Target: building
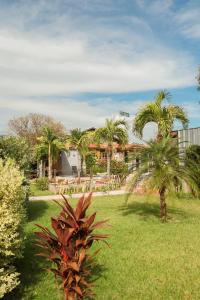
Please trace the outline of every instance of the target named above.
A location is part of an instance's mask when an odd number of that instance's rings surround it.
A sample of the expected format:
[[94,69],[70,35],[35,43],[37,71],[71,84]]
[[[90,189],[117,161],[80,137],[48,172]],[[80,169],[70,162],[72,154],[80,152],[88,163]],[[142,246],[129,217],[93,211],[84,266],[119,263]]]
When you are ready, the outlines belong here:
[[172,137],[177,138],[178,143],[180,148],[184,148],[184,149],[191,145],[199,145],[200,147],[200,127],[198,127],[194,128],[182,129],[180,130],[172,131]]
[[[76,175],[80,172],[81,166],[81,158],[77,150],[72,148],[67,152],[68,151],[62,151],[60,154],[60,158],[54,167],[56,171],[57,175],[64,176],[72,176]],[[143,147],[143,145],[139,144],[128,144],[124,146],[118,145],[120,144],[115,143],[113,147],[113,152],[112,159],[120,161],[128,161],[128,159],[130,155]],[[105,144],[95,145],[97,144],[90,144],[89,147],[90,152],[95,156],[97,160],[102,160],[107,159],[107,152],[108,146]]]

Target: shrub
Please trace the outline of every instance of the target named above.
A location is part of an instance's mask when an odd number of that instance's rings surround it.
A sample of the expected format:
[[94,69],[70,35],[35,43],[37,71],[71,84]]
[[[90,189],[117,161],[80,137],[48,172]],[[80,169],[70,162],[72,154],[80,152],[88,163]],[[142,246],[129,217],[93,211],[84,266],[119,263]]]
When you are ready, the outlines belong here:
[[[128,165],[123,161],[112,160],[111,163],[111,174],[114,175],[127,175],[128,173]],[[103,173],[107,172],[107,161],[105,160],[99,160],[96,165],[95,165],[93,169],[95,174],[98,173]]]
[[101,173],[105,173],[107,170],[107,164],[106,160],[99,160],[93,168],[93,172],[94,174]]
[[95,168],[96,164],[96,160],[95,156],[91,153],[89,153],[86,157],[86,165],[87,173],[91,174],[89,175],[91,176],[93,175]]
[[25,194],[24,190],[22,186],[23,178],[20,172],[12,160],[8,160],[4,163],[0,158],[0,179],[1,177],[0,186],[0,299],[7,293],[14,289],[19,283],[19,273],[16,271],[15,264],[16,259],[21,258],[22,254],[24,238],[24,233],[23,231],[25,219]]
[[53,262],[54,267],[49,270],[54,273],[56,278],[60,279],[66,300],[80,300],[88,296],[91,297],[93,294],[92,290],[93,284],[91,284],[90,280],[93,258],[96,254],[97,250],[92,256],[88,254],[88,250],[92,245],[94,241],[104,240],[107,236],[102,234],[94,234],[94,230],[101,227],[106,224],[107,221],[100,221],[94,224],[96,213],[86,217],[86,211],[90,205],[91,201],[91,194],[87,197],[81,196],[75,210],[71,207],[66,198],[65,199],[64,205],[57,203],[63,208],[58,218],[51,218],[51,224],[55,234],[48,230],[48,228],[39,226],[42,230],[42,232],[36,232],[37,238],[37,245],[42,247],[42,253],[37,254],[40,256],[44,256],[48,261]]
[[37,178],[36,181],[36,185],[37,189],[41,190],[43,191],[48,190],[49,181],[47,177],[40,177],[42,178]]
[[128,173],[128,165],[123,161],[112,160],[111,163],[111,174],[116,175],[127,175]]

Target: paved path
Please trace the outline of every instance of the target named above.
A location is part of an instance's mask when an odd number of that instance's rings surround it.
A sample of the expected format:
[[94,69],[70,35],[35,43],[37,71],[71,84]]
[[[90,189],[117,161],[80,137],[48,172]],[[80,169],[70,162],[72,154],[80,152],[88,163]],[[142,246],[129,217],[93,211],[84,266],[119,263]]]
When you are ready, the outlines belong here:
[[[61,195],[49,195],[47,196],[33,196],[29,197],[29,200],[33,201],[42,200],[46,201],[51,200],[59,200],[63,199]],[[123,195],[128,193],[124,190],[113,190],[115,191],[101,192],[94,192],[92,193],[94,197],[102,196],[117,195]],[[80,196],[84,193],[81,193],[77,194],[72,194],[71,198],[80,198]],[[65,195],[67,199],[70,196],[66,195]],[[88,193],[85,193],[85,195],[88,195]]]

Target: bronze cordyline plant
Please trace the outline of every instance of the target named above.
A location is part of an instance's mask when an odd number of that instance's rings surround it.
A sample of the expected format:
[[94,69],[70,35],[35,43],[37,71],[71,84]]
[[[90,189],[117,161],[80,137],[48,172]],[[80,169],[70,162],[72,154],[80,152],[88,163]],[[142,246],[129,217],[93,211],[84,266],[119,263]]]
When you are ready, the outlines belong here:
[[94,223],[96,212],[89,216],[86,216],[86,212],[91,203],[91,193],[88,197],[83,196],[80,198],[75,209],[72,208],[66,198],[63,196],[64,200],[64,204],[57,202],[62,208],[62,210],[58,218],[51,218],[51,224],[55,233],[52,233],[48,228],[37,225],[43,231],[34,233],[37,235],[37,245],[41,247],[43,251],[37,255],[45,257],[48,261],[53,262],[54,267],[47,270],[55,274],[56,279],[60,279],[61,285],[64,291],[65,300],[81,300],[87,297],[91,297],[95,294],[92,291],[93,285],[90,280],[93,262],[93,257],[96,255],[97,251],[91,255],[88,254],[88,250],[92,245],[94,241],[102,241],[106,242],[104,239],[108,237],[108,235],[102,234],[93,234],[94,230],[106,225],[107,220]]

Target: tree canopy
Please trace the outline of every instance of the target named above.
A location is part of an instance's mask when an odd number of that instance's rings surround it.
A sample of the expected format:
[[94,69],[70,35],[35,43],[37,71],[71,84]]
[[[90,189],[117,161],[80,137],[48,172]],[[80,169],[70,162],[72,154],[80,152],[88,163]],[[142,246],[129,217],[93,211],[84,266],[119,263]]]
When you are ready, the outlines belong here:
[[35,113],[31,113],[26,115],[14,118],[9,121],[8,125],[10,132],[27,140],[27,141],[29,145],[33,145],[37,144],[37,138],[41,136],[43,132],[43,127],[47,127],[54,131],[58,138],[65,135],[65,129],[64,125],[60,122],[57,121],[53,118],[52,117],[41,114]]
[[33,153],[29,147],[27,141],[23,138],[18,137],[14,136],[1,136],[0,139],[0,158],[5,159],[9,158],[13,159],[20,168],[20,169],[25,170],[29,169],[30,165],[33,160]]
[[140,109],[135,118],[133,124],[133,131],[138,137],[142,138],[143,134],[143,129],[149,122],[153,122],[157,124],[158,128],[158,136],[168,136],[173,129],[174,121],[180,121],[185,129],[188,125],[189,121],[185,112],[184,109],[179,106],[171,104],[167,106],[163,105],[164,100],[169,100],[170,94],[166,91],[161,91],[155,96],[155,101],[146,104]]

